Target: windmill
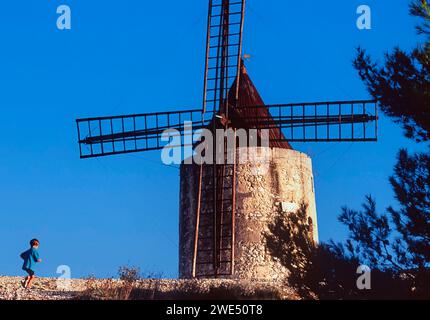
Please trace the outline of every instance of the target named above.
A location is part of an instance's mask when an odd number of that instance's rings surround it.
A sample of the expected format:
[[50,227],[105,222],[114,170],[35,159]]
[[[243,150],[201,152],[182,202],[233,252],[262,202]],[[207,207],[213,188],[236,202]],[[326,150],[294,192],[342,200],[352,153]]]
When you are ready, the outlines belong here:
[[[163,149],[167,143],[162,139],[164,131],[173,129],[185,136],[189,133],[185,123],[192,123],[194,130],[209,129],[213,132],[220,128],[233,130],[244,129],[268,130],[269,136],[270,148],[279,148],[292,149],[290,143],[295,142],[364,142],[377,141],[377,102],[371,100],[339,101],[287,104],[265,105],[252,83],[246,71],[242,58],[242,44],[245,10],[245,0],[210,0],[208,16],[203,101],[202,108],[189,110],[79,119],[77,120],[80,154],[82,159],[158,150]],[[235,272],[236,194],[236,160],[229,164],[223,163],[199,164],[194,193],[197,200],[193,213],[192,237],[188,239],[192,244],[189,273],[189,277],[213,277],[232,276]],[[176,148],[185,145],[184,141]]]

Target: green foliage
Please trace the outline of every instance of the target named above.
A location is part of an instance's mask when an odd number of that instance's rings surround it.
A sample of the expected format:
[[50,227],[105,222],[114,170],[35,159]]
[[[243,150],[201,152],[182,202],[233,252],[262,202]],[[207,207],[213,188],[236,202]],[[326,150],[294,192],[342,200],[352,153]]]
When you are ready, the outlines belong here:
[[430,141],[430,66],[430,54],[425,50],[416,49],[413,53],[407,53],[397,48],[391,54],[386,54],[385,65],[381,67],[374,63],[364,50],[359,47],[357,57],[354,62],[354,66],[358,71],[361,78],[366,85],[370,94],[378,100],[382,111],[390,117],[394,118],[395,122],[402,124],[407,137],[414,139],[418,142]]
[[356,283],[358,276],[357,269],[362,263],[357,254],[352,241],[348,241],[345,245],[332,242],[325,244],[316,244],[312,239],[310,226],[306,213],[306,206],[303,205],[296,213],[283,217],[278,217],[270,227],[270,233],[266,235],[268,247],[271,255],[278,258],[282,265],[289,269],[291,273],[286,280],[288,286],[296,290],[302,299],[319,299],[324,300],[343,299],[398,299],[411,297],[408,282],[402,279],[399,275],[387,270],[372,269],[372,290],[358,290]]
[[394,248],[400,263],[408,269],[421,269],[430,267],[430,155],[421,153],[410,156],[406,150],[401,150],[398,156],[398,162],[395,167],[395,175],[390,178],[390,182],[392,186],[400,206],[398,210],[392,207],[387,208],[391,216],[394,224],[397,231],[400,236],[396,242]]
[[396,260],[394,261],[389,249],[391,230],[387,216],[378,214],[376,210],[376,202],[371,196],[367,196],[366,201],[363,205],[363,211],[350,210],[346,207],[342,208],[342,212],[339,217],[339,221],[348,227],[350,234],[348,245],[349,252],[358,259],[362,263],[366,263],[369,267],[384,270],[394,265],[397,266]]
[[421,18],[424,21],[416,27],[418,34],[424,34],[428,36],[430,36],[430,6],[427,0],[414,0],[410,5],[410,14],[417,17]]
[[[411,155],[403,148],[399,153],[393,176],[389,179],[398,203],[398,208],[389,207],[386,213],[378,214],[376,210],[376,203],[372,197],[367,197],[362,212],[344,208],[339,220],[348,227],[350,233],[349,240],[351,253],[374,268],[393,273],[407,282],[409,295],[420,298],[430,298],[430,290],[427,285],[430,281],[430,154],[422,153]],[[410,13],[422,21],[417,27],[418,33],[427,36],[427,43],[408,53],[396,48],[392,53],[386,54],[385,65],[379,66],[360,48],[354,65],[371,94],[380,101],[381,108],[384,113],[403,125],[406,137],[413,139],[418,142],[430,142],[430,48],[429,44],[430,34],[430,8],[428,0],[414,0],[410,5]]]
[[[353,64],[372,96],[379,101],[382,111],[397,122],[402,124],[405,131],[406,136],[419,142],[425,142],[430,141],[430,48],[428,43],[408,53],[396,47],[392,53],[385,54],[385,63],[382,67],[373,62],[371,58],[363,49],[359,48]],[[421,19],[422,23],[417,26],[418,32],[427,36],[427,41],[430,36],[430,8],[427,0],[414,0],[410,6],[411,14]]]
[[312,238],[312,226],[307,215],[307,204],[302,204],[300,208],[294,213],[287,216],[278,216],[269,228],[270,232],[266,235],[267,245],[271,255],[278,258],[281,264],[291,272],[287,280],[287,285],[295,289],[302,298],[309,299],[315,298],[324,299],[333,299],[346,297],[353,288],[355,272],[358,266],[355,262],[345,257],[342,251],[335,250],[329,245],[322,245],[318,246]]
[[[302,207],[297,214],[291,215],[286,219],[279,218],[270,228],[271,233],[268,237],[268,245],[273,255],[279,257],[281,263],[291,271],[288,282],[301,296],[309,298],[316,297],[322,299],[345,299],[430,298],[430,196],[430,154],[420,153],[410,156],[406,150],[401,150],[390,182],[399,205],[395,208],[390,206],[384,213],[378,213],[376,202],[371,196],[367,196],[361,210],[354,210],[344,207],[338,220],[349,229],[349,236],[345,243],[314,244],[311,240],[306,218],[306,206]],[[354,65],[372,96],[378,100],[382,111],[404,127],[405,136],[419,142],[430,142],[430,45],[427,43],[408,53],[398,48],[385,55],[385,63],[381,66],[373,62],[363,49],[359,49]],[[414,0],[410,6],[410,13],[422,21],[417,27],[418,33],[430,38],[430,7],[427,0]],[[353,280],[357,278],[356,269],[361,264],[367,264],[372,270],[372,291],[361,291],[357,289]]]
[[405,297],[424,298],[430,298],[430,289],[428,285],[430,281],[430,154],[422,153],[411,155],[405,150],[400,150],[397,163],[394,169],[394,174],[390,179],[398,204],[397,208],[389,207],[386,213],[378,214],[375,200],[368,195],[361,211],[344,208],[338,220],[349,228],[349,236],[347,246],[351,255],[358,258],[362,263],[366,263],[373,270],[391,273],[402,280],[403,285],[409,288]]
[[304,203],[296,214],[289,215],[289,218],[284,220],[280,217],[278,217],[275,223],[270,227],[271,233],[278,236],[269,236],[267,239],[268,246],[273,254],[274,253],[288,269],[292,270],[295,277],[302,278],[303,276],[301,272],[308,262],[310,256],[314,252],[315,244],[311,237],[311,227],[307,220],[307,207]]

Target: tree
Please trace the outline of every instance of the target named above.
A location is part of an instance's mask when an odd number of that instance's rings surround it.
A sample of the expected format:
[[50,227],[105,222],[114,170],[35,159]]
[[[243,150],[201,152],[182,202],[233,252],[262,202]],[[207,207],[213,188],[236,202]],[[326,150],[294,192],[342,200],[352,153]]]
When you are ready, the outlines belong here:
[[[406,149],[399,152],[393,176],[389,180],[398,202],[398,208],[390,207],[383,213],[378,213],[375,199],[371,196],[366,197],[362,210],[354,210],[344,207],[338,220],[349,229],[349,236],[345,243],[314,244],[310,237],[310,227],[306,219],[306,206],[302,207],[297,213],[286,218],[278,218],[271,227],[267,240],[269,249],[291,273],[287,281],[290,286],[294,288],[305,298],[317,297],[321,299],[392,298],[430,298],[430,206],[430,153],[420,153],[410,155]],[[410,13],[420,19],[417,29],[418,33],[427,36],[427,43],[408,53],[396,47],[392,53],[386,54],[386,62],[382,67],[373,62],[363,49],[359,49],[354,65],[371,95],[378,100],[382,111],[403,126],[406,136],[418,142],[425,143],[430,142],[430,8],[428,0],[414,0],[410,6]],[[360,264],[366,264],[372,269],[372,290],[368,292],[359,291],[353,281],[356,269]]]
[[[407,281],[411,294],[415,297],[430,297],[430,290],[427,284],[430,280],[430,154],[426,153],[409,154],[407,150],[402,149],[399,153],[393,176],[389,179],[399,208],[389,207],[386,213],[379,215],[376,210],[376,202],[371,196],[367,197],[362,212],[343,208],[339,220],[348,227],[350,234],[349,238],[355,255],[362,261],[368,263],[375,269],[387,271],[398,274]],[[427,43],[417,48],[411,53],[407,53],[397,48],[391,53],[386,55],[385,65],[381,67],[374,63],[364,50],[359,49],[354,64],[371,95],[379,100],[382,111],[387,115],[394,118],[397,123],[402,123],[406,136],[418,142],[430,142],[430,47],[428,42],[430,35],[430,7],[427,0],[414,0],[410,6],[410,13],[422,20],[417,27],[418,33],[427,35]]]
[[361,263],[351,240],[344,245],[332,242],[325,244],[317,244],[312,240],[311,226],[307,217],[307,208],[305,204],[295,213],[284,216],[278,216],[269,228],[270,232],[266,236],[268,248],[272,256],[279,258],[280,263],[289,270],[290,274],[286,280],[288,286],[294,289],[304,299],[365,299],[407,298],[409,294],[407,283],[399,275],[388,270],[373,269],[371,277],[372,283],[372,291],[360,290],[355,283],[358,277],[357,270]]
[[303,204],[296,213],[290,214],[286,217],[278,216],[274,222],[269,228],[271,232],[266,235],[267,241],[267,246],[272,256],[278,257],[281,264],[287,268],[290,272],[287,283],[290,287],[294,288],[301,297],[305,299],[319,298],[320,299],[338,299],[349,295],[352,289],[351,286],[355,282],[351,281],[349,286],[345,286],[346,281],[339,281],[339,276],[347,277],[349,275],[353,275],[358,265],[344,258],[343,252],[332,251],[330,247],[325,245],[318,246],[312,239],[312,228],[307,217],[307,205]]
[[430,6],[427,0],[419,0],[417,1],[413,1],[410,5],[410,14],[413,16],[421,18],[423,21],[416,27],[418,35],[419,34],[423,34],[427,36],[430,36]]
[[411,156],[406,150],[401,150],[398,157],[398,162],[394,168],[395,174],[389,179],[399,204],[399,210],[389,206],[386,213],[381,215],[377,213],[375,200],[370,196],[366,197],[366,201],[363,207],[363,211],[357,211],[343,208],[339,221],[347,226],[350,232],[349,241],[354,244],[352,248],[355,256],[363,263],[367,263],[372,269],[385,270],[401,275],[409,282],[409,286],[415,297],[425,297],[430,298],[430,290],[428,286],[430,282],[430,154],[419,153]]
[[[412,53],[407,53],[396,47],[393,52],[385,54],[385,66],[379,66],[373,62],[370,56],[366,54],[365,50],[359,47],[357,56],[354,62],[354,66],[358,71],[360,77],[366,85],[370,94],[379,101],[381,109],[388,116],[394,118],[395,122],[402,124],[407,137],[414,139],[418,142],[430,141],[430,46],[427,44],[417,48]],[[410,7],[411,14],[425,20],[416,27],[420,33],[430,37],[430,8],[427,0],[421,0],[417,1],[413,1]]]
[[396,228],[401,237],[396,243],[394,248],[399,258],[399,263],[409,269],[422,269],[430,267],[430,155],[421,153],[410,156],[406,150],[401,150],[398,157],[398,162],[395,167],[395,175],[389,179],[394,190],[396,198],[401,205],[399,210],[389,207],[388,211],[391,215]]

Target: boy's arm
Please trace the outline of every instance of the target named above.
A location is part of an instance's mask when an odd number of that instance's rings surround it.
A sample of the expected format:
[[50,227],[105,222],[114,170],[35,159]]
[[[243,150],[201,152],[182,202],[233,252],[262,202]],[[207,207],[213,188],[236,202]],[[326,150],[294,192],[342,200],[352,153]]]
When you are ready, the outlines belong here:
[[34,250],[33,255],[34,260],[38,262],[38,263],[42,262],[42,258],[41,260],[39,254],[36,250],[35,252]]

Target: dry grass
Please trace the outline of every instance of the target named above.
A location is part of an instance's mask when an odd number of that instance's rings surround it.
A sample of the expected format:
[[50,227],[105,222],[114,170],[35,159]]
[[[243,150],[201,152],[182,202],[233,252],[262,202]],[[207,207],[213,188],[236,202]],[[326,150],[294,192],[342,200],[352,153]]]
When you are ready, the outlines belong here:
[[280,300],[294,297],[288,297],[282,287],[269,284],[248,281],[220,280],[163,280],[153,275],[141,277],[139,268],[121,267],[119,270],[119,279],[98,280],[93,277],[86,278],[85,289],[77,295],[76,299],[87,300]]
[[88,279],[85,290],[76,299],[93,300],[281,300],[286,298],[281,289],[273,286],[260,284],[260,285],[231,281],[213,280],[172,281],[156,279],[130,282],[130,281],[109,279],[103,280]]

